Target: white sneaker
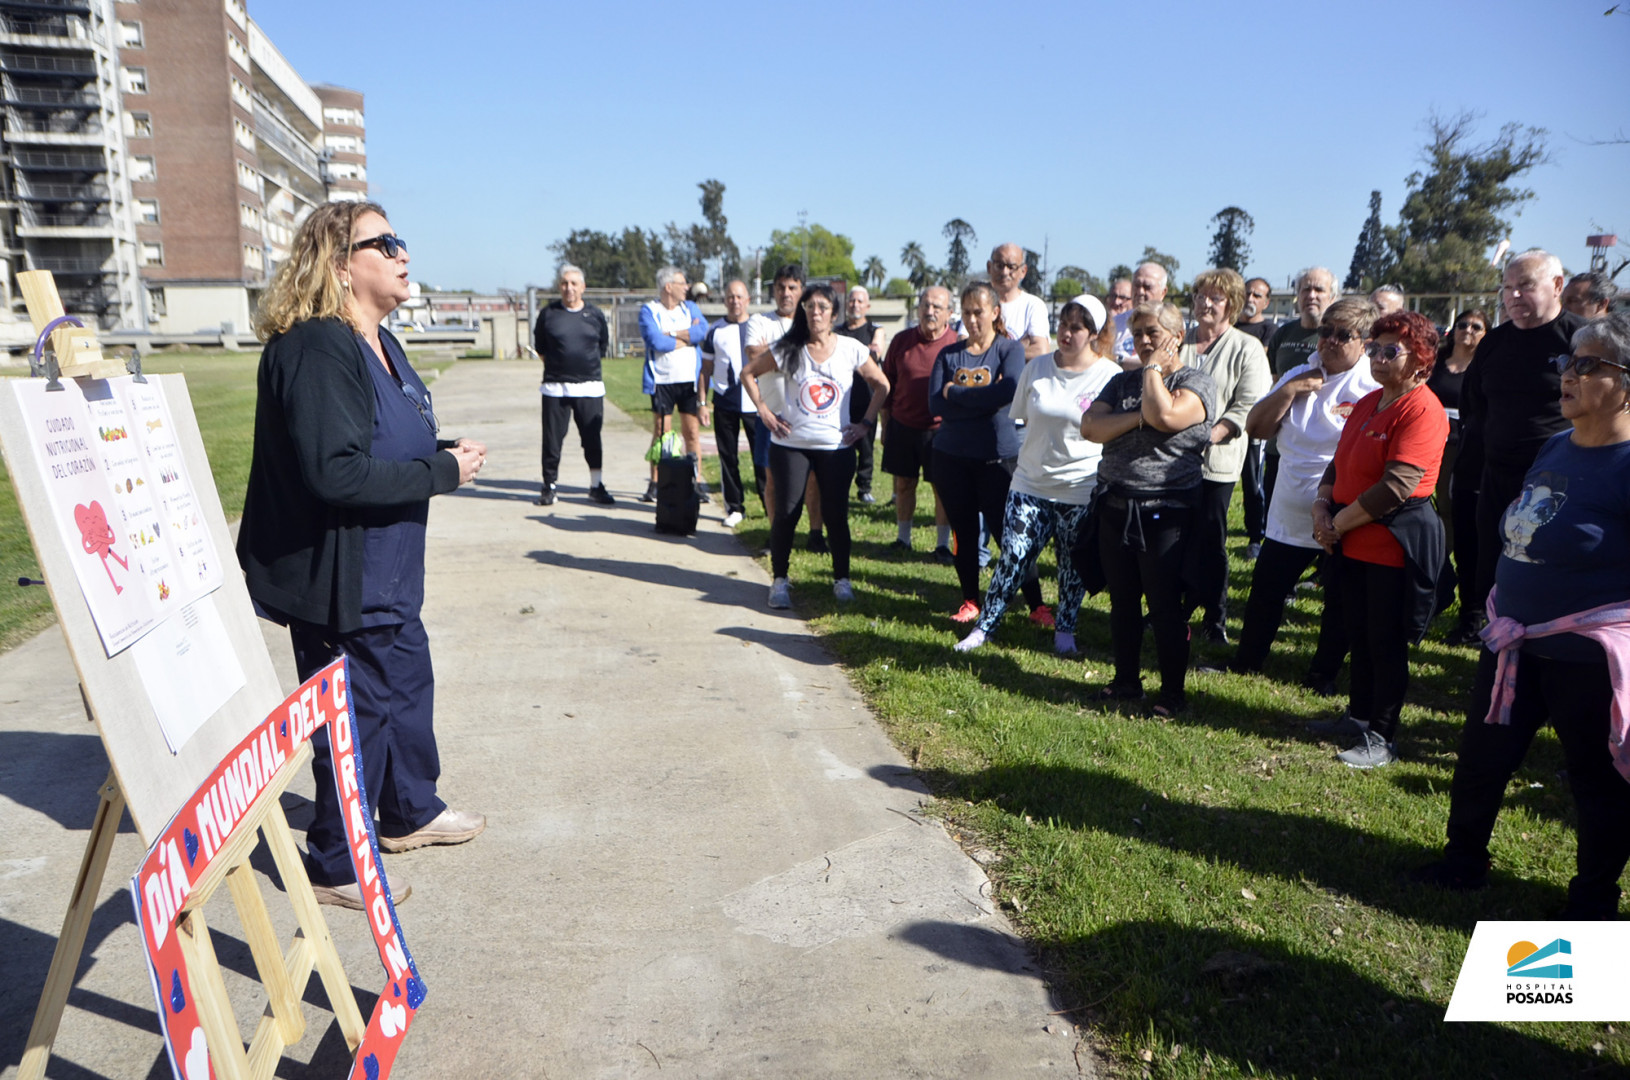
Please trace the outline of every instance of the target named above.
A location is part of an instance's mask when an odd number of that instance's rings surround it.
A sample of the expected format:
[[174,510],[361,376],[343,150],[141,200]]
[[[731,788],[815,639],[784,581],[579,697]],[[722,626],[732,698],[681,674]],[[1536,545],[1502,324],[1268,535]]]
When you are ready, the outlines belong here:
[[840,602],[852,602],[854,598],[854,593],[850,579],[844,578],[835,580],[833,588],[834,597]]
[[743,519],[743,513],[736,511],[732,511],[727,514],[723,520],[724,528],[732,529],[739,525]]
[[790,584],[787,578],[775,578],[769,590],[768,606],[773,609],[790,609]]

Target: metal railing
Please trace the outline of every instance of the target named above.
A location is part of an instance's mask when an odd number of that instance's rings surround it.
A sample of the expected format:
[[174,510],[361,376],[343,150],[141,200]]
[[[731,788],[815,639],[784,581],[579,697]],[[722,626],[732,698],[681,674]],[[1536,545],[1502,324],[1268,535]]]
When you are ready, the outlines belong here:
[[34,9],[57,9],[62,11],[90,15],[91,7],[89,0],[28,0],[26,7]]
[[65,90],[57,88],[15,87],[7,79],[0,91],[0,96],[7,102],[15,105],[71,108],[78,107],[96,108],[101,103],[95,91],[85,90]]
[[88,209],[78,212],[40,213],[29,206],[24,206],[19,213],[20,224],[29,227],[53,227],[108,228],[113,224],[113,217],[107,212]]
[[32,269],[49,271],[53,273],[78,274],[89,274],[114,273],[114,268],[105,265],[103,260],[91,258],[61,257],[35,257],[30,260]]
[[35,150],[15,150],[12,155],[14,167],[25,169],[59,171],[106,172],[107,165],[103,155],[93,153]]
[[84,22],[75,18],[47,16],[43,18],[0,13],[0,32],[18,35],[71,39],[75,41],[88,41],[88,35]]
[[0,69],[10,72],[26,72],[48,74],[80,75],[93,77],[97,73],[94,59],[66,56],[47,56],[19,53],[15,54],[0,54]]
[[321,180],[318,156],[308,143],[269,108],[257,101],[254,110],[255,134],[269,143],[287,158],[315,178]]
[[110,190],[106,185],[97,183],[77,184],[42,183],[30,181],[20,174],[17,178],[17,196],[23,200],[57,202],[80,202],[103,203],[110,201]]
[[5,115],[7,132],[16,132],[94,135],[102,134],[103,126],[100,117],[94,114],[74,113],[60,116],[31,114],[14,108],[7,108]]

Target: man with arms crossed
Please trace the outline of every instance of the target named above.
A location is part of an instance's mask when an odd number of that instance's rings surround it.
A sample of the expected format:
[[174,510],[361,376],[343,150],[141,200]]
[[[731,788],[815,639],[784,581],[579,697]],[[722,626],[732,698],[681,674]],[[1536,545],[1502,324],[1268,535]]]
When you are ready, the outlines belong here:
[[1021,286],[1029,270],[1024,249],[1016,243],[1005,243],[994,248],[986,267],[992,284],[998,296],[1002,317],[1008,336],[1022,343],[1027,361],[1051,350],[1048,308],[1040,297],[1023,291]]
[[[917,308],[918,323],[892,338],[882,367],[891,390],[880,416],[883,432],[883,471],[892,475],[898,535],[890,547],[909,552],[919,475],[931,483],[932,440],[939,421],[929,412],[928,393],[929,379],[940,351],[958,339],[950,324],[951,294],[945,287],[932,286],[922,291]],[[937,528],[936,560],[950,564],[950,526],[935,492],[935,520]]]
[[[670,430],[672,413],[680,413],[681,433],[686,452],[694,455],[700,468],[700,427],[709,420],[709,411],[700,389],[700,357],[697,347],[707,333],[707,324],[696,304],[686,298],[689,286],[683,271],[669,265],[657,271],[658,298],[640,307],[639,323],[646,350],[642,390],[651,396],[653,417],[653,445]],[[653,502],[656,498],[657,466],[653,461],[649,486],[640,501]],[[697,473],[697,493],[707,498],[706,487]]]

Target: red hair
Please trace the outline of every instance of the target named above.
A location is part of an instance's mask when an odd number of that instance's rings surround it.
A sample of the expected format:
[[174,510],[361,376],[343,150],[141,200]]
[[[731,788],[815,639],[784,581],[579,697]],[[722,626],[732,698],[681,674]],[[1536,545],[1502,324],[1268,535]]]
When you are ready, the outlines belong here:
[[1424,379],[1429,376],[1436,362],[1439,337],[1437,330],[1427,318],[1415,311],[1397,311],[1382,316],[1375,321],[1370,332],[1372,339],[1377,339],[1386,334],[1396,334],[1415,362],[1412,377]]

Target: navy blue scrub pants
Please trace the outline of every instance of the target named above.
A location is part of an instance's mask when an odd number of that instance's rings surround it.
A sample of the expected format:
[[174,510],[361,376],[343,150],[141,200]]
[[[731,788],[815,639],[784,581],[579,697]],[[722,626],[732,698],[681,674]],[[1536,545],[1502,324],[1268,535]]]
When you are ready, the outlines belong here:
[[[309,624],[291,622],[290,631],[296,665],[302,682],[343,652],[350,658],[348,692],[356,716],[365,792],[378,820],[379,835],[403,837],[429,824],[447,806],[435,793],[441,767],[432,724],[434,679],[427,635],[421,620],[415,618],[405,623],[370,627],[342,636]],[[315,817],[307,832],[306,868],[312,884],[334,886],[356,881],[340,804],[335,789],[327,727],[314,733]]]

